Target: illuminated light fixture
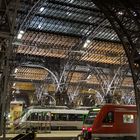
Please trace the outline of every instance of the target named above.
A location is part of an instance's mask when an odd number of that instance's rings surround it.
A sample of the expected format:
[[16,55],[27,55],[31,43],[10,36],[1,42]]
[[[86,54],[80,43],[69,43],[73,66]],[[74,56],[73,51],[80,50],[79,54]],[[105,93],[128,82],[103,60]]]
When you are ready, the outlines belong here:
[[25,33],[22,29],[20,32],[19,30],[19,33],[17,37],[17,39],[21,39],[24,33]]
[[91,98],[91,96],[90,94],[88,98]]
[[136,16],[137,16],[136,12],[133,12],[133,15]]
[[10,116],[12,115],[8,114],[8,118],[12,117]]
[[124,14],[121,10],[120,12],[119,10],[118,15],[123,15]]
[[39,24],[38,27],[40,30],[42,26]]
[[41,7],[39,11],[41,12],[46,8],[43,7]]
[[71,0],[68,2],[72,3],[75,1],[73,0]]
[[88,91],[91,91],[93,89],[89,88]]
[[91,41],[87,39],[83,46],[83,48],[87,48],[91,42]]
[[114,35],[111,39],[112,40],[116,39],[115,38]]
[[17,85],[15,84],[17,83],[13,83],[13,86]]
[[22,34],[26,33],[22,30],[18,33]]
[[89,78],[93,75],[90,75],[92,74],[88,75],[87,79],[91,79]]
[[14,73],[17,73],[18,69],[16,67]]
[[18,34],[17,39],[21,39],[22,38],[22,34]]
[[88,19],[90,20],[92,17],[91,15]]
[[65,13],[69,16],[73,13],[68,12]]

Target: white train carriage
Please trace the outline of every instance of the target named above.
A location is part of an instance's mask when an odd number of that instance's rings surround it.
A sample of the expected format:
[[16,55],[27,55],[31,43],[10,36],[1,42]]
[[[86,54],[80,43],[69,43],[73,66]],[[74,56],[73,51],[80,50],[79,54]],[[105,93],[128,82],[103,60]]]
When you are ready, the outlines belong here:
[[31,107],[24,111],[23,113],[14,123],[15,127],[22,128],[36,128],[40,126],[43,127],[43,124],[45,127],[45,125],[50,123],[51,129],[54,130],[66,130],[81,129],[82,127],[83,121],[85,117],[88,113],[88,110],[69,109],[61,108],[45,108]]

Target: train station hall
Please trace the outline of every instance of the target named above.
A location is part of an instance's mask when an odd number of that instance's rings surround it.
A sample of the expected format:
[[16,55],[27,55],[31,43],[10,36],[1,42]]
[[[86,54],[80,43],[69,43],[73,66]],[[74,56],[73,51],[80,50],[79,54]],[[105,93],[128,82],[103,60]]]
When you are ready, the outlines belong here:
[[0,140],[140,140],[140,0],[0,0]]

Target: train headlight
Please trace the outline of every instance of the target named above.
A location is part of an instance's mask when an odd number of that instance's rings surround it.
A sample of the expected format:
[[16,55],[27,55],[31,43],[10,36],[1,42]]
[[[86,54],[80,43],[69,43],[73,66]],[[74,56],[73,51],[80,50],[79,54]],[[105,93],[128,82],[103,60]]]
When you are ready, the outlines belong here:
[[92,128],[90,127],[86,129],[89,131],[87,132],[91,132],[92,130]]
[[83,131],[87,130],[87,128],[85,127],[83,127],[82,130]]

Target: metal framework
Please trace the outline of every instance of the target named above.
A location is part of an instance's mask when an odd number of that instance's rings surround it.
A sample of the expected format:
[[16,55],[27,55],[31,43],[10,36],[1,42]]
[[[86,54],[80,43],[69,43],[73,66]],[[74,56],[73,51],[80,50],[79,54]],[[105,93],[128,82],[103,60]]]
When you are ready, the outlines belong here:
[[5,0],[1,1],[0,2],[0,75],[1,73],[0,82],[0,103],[0,112],[1,110],[0,119],[0,134],[3,134],[3,138],[5,138],[5,128],[6,110],[6,104],[8,100],[8,81],[10,73],[10,68],[12,60],[11,56],[12,56],[13,49],[12,48],[12,42],[14,35],[15,31],[15,27],[17,11],[19,4],[19,0],[13,0],[11,1]]
[[[139,95],[140,89],[140,57],[139,53],[140,53],[139,49],[140,33],[139,35],[140,27],[140,21],[139,23],[140,15],[140,2],[135,0],[134,1],[130,0],[127,1],[123,0],[124,1],[118,0],[111,0],[113,1],[105,0],[106,1],[102,0],[97,1],[95,0],[96,5],[99,7],[108,19],[110,22],[112,26],[118,35],[118,36],[123,44],[124,48],[128,58],[132,73],[133,80],[134,84],[135,93],[137,108],[138,112],[137,137],[138,140],[140,139],[140,101],[140,93]],[[133,32],[132,30],[133,28]]]
[[[16,61],[18,66],[20,62],[38,63],[42,63],[46,67],[52,65],[53,71],[54,73],[54,67],[56,68],[55,73],[58,80],[58,84],[60,85],[56,98],[60,98],[59,94],[65,95],[70,100],[76,97],[75,90],[72,95],[69,92],[71,87],[76,90],[79,88],[72,87],[73,83],[71,82],[76,74],[76,70],[79,65],[86,65],[88,64],[94,67],[104,65],[105,67],[108,65],[113,65],[117,70],[123,63],[122,59],[126,57],[121,43],[117,35],[104,15],[102,11],[96,6],[92,0],[85,1],[83,0],[42,0],[34,1],[30,2],[26,0],[21,0],[20,8],[18,12],[17,19],[17,27],[19,30],[17,36],[15,36],[13,43],[16,47],[16,59],[21,59]],[[53,62],[48,58],[54,58],[58,60]],[[104,79],[103,77],[101,78],[96,78],[100,81]],[[87,85],[86,88],[90,88],[90,85]],[[85,72],[88,73],[88,71]]]
[[[102,87],[102,94],[96,94],[100,102],[107,93],[115,93],[116,88],[120,86],[122,87],[123,80],[128,76],[127,72],[128,62],[122,61],[125,60],[127,55],[131,70],[134,84],[135,94],[138,112],[138,116],[140,116],[140,101],[139,103],[140,96],[139,91],[140,93],[140,47],[139,49],[140,41],[140,21],[139,23],[140,15],[140,3],[136,0],[86,0],[40,0],[34,1],[24,0],[20,0],[20,7],[19,4],[19,0],[2,0],[0,3],[0,63],[1,82],[0,93],[1,93],[0,100],[0,108],[2,111],[0,123],[1,131],[3,127],[2,122],[4,114],[5,104],[5,100],[7,97],[8,78],[10,73],[11,59],[13,51],[14,51],[11,44],[15,45],[16,53],[15,61],[17,68],[21,62],[36,64],[42,64],[53,72],[57,80],[58,87],[56,91],[56,102],[63,103],[68,102],[72,104],[74,100],[76,101],[80,100],[82,103],[82,99],[78,92],[81,90],[89,89],[94,86],[97,84]],[[80,82],[80,80],[88,80],[89,84],[91,81],[87,78],[91,74],[96,75],[96,83],[95,85],[85,84],[85,82]],[[113,68],[116,72],[115,76],[110,77],[111,80],[108,80],[108,73],[104,72],[107,68]],[[140,139],[139,127],[140,125],[140,118],[138,118],[139,125],[138,126],[138,135],[137,139]],[[87,104],[89,100],[92,102],[91,96],[87,95],[88,100],[83,101]],[[86,68],[83,72],[81,66],[87,66],[91,66]],[[126,100],[128,95],[122,95]],[[79,74],[77,71],[78,66],[80,66]],[[133,91],[130,96],[133,100]],[[113,92],[111,89],[112,85],[114,87]],[[19,29],[17,33],[15,29]],[[18,24],[15,24],[16,20]],[[47,62],[51,59],[51,62]],[[77,80],[75,85],[75,79]],[[42,82],[43,87],[44,82]],[[96,99],[94,98],[94,103]]]

